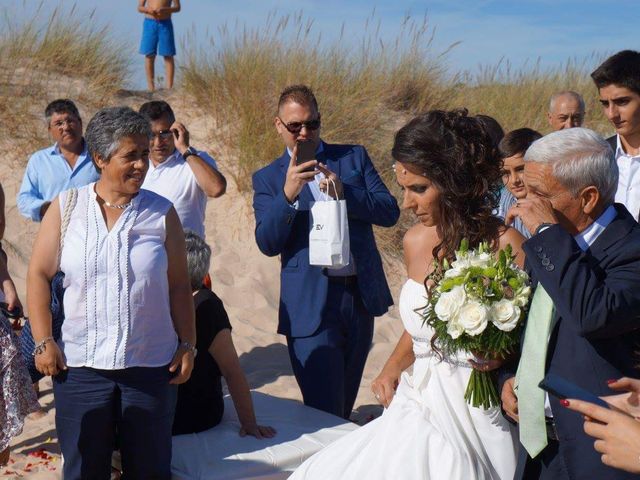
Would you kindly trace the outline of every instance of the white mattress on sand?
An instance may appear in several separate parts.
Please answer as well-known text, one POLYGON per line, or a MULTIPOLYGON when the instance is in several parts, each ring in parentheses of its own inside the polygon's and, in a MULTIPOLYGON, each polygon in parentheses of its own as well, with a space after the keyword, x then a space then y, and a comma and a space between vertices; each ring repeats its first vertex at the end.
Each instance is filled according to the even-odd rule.
POLYGON ((259 424, 273 426, 277 431, 275 438, 259 440, 251 436, 242 437, 238 436, 239 424, 231 398, 227 395, 225 399, 225 412, 221 423, 214 428, 200 433, 173 437, 172 470, 174 479, 205 480, 262 479, 285 479, 305 460, 310 456, 347 433, 359 427, 343 419, 306 406, 296 401, 274 397, 258 392, 251 392, 259 424))

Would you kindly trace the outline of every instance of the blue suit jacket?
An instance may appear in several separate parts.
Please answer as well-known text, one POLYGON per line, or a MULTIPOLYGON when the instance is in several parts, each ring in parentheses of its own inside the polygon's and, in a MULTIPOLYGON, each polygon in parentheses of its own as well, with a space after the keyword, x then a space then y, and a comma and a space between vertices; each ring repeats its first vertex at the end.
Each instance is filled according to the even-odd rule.
MULTIPOLYGON (((309 203, 314 200, 309 187, 305 186, 299 196, 297 209, 291 206, 285 198, 283 190, 290 157, 286 150, 283 155, 253 175, 254 200, 253 204, 256 222, 255 237, 260 250, 268 256, 281 255, 281 286, 278 333, 298 337, 311 336, 319 326, 323 309, 327 303, 328 281, 325 270, 319 267, 309 265, 309 203)), ((393 226, 399 218, 399 209, 396 201, 378 175, 364 147, 356 145, 333 145, 325 143, 323 152, 318 155, 318 159, 339 176, 344 186, 344 195, 347 205, 351 252, 356 265, 359 289, 365 306, 370 314, 378 316, 386 312, 393 302, 385 277, 380 256, 375 243, 372 225, 393 226)))
MULTIPOLYGON (((607 380, 625 376, 638 377, 640 330, 640 227, 623 205, 616 204, 617 215, 586 252, 582 251, 571 235, 558 225, 553 226, 523 243, 528 265, 534 280, 542 284, 553 300, 557 312, 548 345, 547 372, 552 372, 599 396, 614 394, 607 386, 607 380), (545 257, 549 259, 548 265, 542 265, 545 257)), ((571 479, 591 478, 600 480, 638 478, 634 475, 602 465, 600 454, 593 449, 594 439, 584 433, 582 416, 561 406, 557 398, 549 396, 559 440, 559 451, 571 479)), ((520 467, 526 458, 526 452, 521 447, 520 467)))

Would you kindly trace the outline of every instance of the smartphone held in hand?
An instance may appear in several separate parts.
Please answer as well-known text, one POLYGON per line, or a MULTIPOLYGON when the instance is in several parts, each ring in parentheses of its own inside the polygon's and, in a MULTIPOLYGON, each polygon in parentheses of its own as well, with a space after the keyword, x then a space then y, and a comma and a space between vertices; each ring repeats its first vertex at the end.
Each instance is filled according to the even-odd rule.
POLYGON ((297 141, 297 165, 307 162, 314 159, 316 155, 314 142, 308 140, 306 141, 297 141))
POLYGON ((593 403, 602 407, 610 408, 609 404, 596 395, 582 388, 555 374, 550 373, 540 382, 539 387, 554 396, 560 399, 564 399, 571 398, 593 403))

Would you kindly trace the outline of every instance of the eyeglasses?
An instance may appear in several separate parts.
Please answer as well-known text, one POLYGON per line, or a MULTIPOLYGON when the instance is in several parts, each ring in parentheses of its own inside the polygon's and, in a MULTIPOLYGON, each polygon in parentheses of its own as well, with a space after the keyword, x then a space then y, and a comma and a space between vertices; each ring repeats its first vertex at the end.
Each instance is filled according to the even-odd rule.
POLYGON ((162 130, 152 134, 151 138, 153 139, 157 138, 162 140, 166 140, 170 138, 173 134, 174 133, 170 130, 162 130))
POLYGON ((290 133, 295 135, 300 133, 300 132, 304 126, 309 130, 314 131, 321 127, 321 120, 319 115, 317 119, 304 122, 295 122, 285 123, 279 116, 278 118, 283 125, 290 133))
POLYGON ((65 119, 56 121, 51 124, 51 127, 59 129, 64 127, 65 126, 72 128, 78 125, 79 125, 79 120, 70 117, 65 119))

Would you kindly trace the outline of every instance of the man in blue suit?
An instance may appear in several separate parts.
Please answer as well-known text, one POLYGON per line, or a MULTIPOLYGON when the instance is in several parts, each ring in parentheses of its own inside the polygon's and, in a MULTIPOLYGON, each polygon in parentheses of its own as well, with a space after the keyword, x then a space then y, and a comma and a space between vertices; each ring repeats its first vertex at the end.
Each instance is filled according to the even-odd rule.
POLYGON ((624 206, 614 202, 618 181, 618 171, 613 153, 606 141, 590 130, 575 128, 552 133, 534 142, 525 155, 525 181, 528 195, 508 211, 507 220, 518 216, 534 235, 523 244, 527 257, 527 265, 537 286, 526 326, 515 391, 513 372, 502 388, 503 407, 507 414, 520 423, 521 456, 516 474, 517 479, 627 479, 635 476, 604 465, 593 447, 593 440, 583 432, 581 415, 565 409, 560 399, 545 394, 537 385, 545 374, 551 372, 599 396, 612 395, 606 380, 638 375, 638 347, 640 340, 640 227, 624 206))
POLYGON ((286 87, 280 96, 275 126, 286 147, 282 156, 253 175, 256 244, 265 255, 281 257, 281 287, 278 332, 286 336, 290 358, 295 376, 302 392, 305 404, 345 418, 349 417, 356 397, 373 335, 373 318, 386 312, 392 301, 375 241, 372 225, 391 227, 397 222, 400 213, 397 203, 380 178, 363 146, 327 144, 320 139, 321 118, 315 96, 304 84, 286 87), (348 214, 350 245, 350 260, 347 266, 336 271, 309 265, 309 211, 311 202, 320 200, 323 191, 346 201, 348 214), (315 148, 315 159, 296 165, 297 142, 310 141, 315 148), (333 182, 327 192, 328 179, 333 182))

